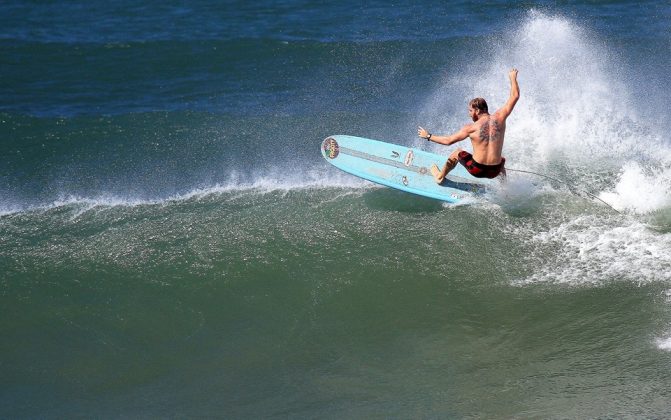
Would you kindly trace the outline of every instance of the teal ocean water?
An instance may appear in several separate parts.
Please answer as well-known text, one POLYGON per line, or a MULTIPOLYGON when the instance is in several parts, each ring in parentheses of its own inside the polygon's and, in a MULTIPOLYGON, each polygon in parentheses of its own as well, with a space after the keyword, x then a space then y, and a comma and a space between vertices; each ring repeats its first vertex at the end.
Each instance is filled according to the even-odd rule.
POLYGON ((663 2, 592 1, 466 2, 336 3, 322 6, 302 1, 200 2, 11 2, 0 7, 0 310, 0 418, 664 418, 671 410, 671 146, 668 139, 671 6, 663 2), (509 167, 542 173, 568 183, 512 172, 506 185, 467 205, 452 206, 374 185, 338 171, 321 159, 321 139, 339 133, 374 138, 448 154, 452 149, 423 143, 416 136, 417 124, 441 133, 453 132, 468 121, 467 101, 481 95, 496 109, 508 96, 507 70, 517 66, 522 96, 509 121, 504 151, 509 167), (606 201, 615 211, 575 187, 606 201))

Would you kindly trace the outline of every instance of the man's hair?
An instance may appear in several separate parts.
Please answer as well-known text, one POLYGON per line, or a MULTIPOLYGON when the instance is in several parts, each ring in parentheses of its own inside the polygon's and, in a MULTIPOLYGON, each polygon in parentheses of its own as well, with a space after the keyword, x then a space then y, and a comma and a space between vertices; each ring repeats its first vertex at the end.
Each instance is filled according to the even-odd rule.
POLYGON ((473 98, 469 103, 469 107, 482 111, 480 112, 488 113, 488 106, 484 98, 473 98))

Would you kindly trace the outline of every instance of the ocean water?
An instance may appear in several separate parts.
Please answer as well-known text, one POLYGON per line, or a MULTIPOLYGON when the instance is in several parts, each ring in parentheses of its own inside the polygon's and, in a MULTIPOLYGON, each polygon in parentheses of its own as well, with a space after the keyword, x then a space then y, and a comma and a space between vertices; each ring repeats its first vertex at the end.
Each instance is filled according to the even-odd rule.
POLYGON ((671 414, 671 145, 668 134, 671 100, 671 3, 654 1, 396 2, 352 2, 260 1, 122 2, 11 2, 0 8, 0 418, 664 418, 671 414), (511 171, 507 185, 468 205, 453 206, 380 187, 340 172, 322 160, 320 141, 331 134, 359 135, 449 154, 450 148, 427 144, 416 137, 417 124, 445 134, 468 122, 467 100, 485 96, 493 109, 503 105, 509 93, 508 69, 518 67, 522 97, 509 120, 504 151, 509 167, 541 173, 561 181, 511 171))

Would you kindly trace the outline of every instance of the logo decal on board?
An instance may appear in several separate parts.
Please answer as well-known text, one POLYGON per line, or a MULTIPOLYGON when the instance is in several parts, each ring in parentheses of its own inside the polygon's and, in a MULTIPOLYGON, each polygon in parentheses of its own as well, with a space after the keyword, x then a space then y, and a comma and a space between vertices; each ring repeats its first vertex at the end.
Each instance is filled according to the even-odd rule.
POLYGON ((335 159, 339 153, 339 146, 337 142, 334 138, 330 137, 325 139, 322 146, 325 156, 331 159, 335 159))
POLYGON ((414 154, 412 150, 409 150, 406 155, 405 157, 404 164, 409 167, 411 165, 414 158, 414 154))
POLYGON ((394 151, 392 151, 392 158, 397 158, 401 155, 398 152, 394 151))
POLYGON ((409 182, 407 177, 403 175, 402 180, 403 185, 408 186, 409 182))

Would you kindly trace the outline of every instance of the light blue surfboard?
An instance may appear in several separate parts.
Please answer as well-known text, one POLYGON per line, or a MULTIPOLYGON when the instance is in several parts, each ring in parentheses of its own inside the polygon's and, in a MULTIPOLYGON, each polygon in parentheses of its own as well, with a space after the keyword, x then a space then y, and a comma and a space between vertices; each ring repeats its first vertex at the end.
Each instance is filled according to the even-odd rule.
POLYGON ((321 151, 327 162, 348 173, 373 182, 407 192, 452 203, 458 203, 466 198, 485 193, 487 187, 495 184, 496 180, 472 177, 463 166, 457 165, 448 175, 441 185, 436 184, 430 171, 431 165, 435 164, 442 168, 448 157, 420 150, 370 139, 346 135, 334 135, 328 137, 322 142, 321 151))

